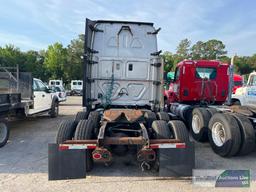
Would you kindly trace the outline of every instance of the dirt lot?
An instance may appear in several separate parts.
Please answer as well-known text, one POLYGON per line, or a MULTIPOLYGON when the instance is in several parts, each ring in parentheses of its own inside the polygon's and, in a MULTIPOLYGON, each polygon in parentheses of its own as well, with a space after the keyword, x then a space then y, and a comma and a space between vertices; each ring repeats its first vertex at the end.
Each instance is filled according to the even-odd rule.
MULTIPOLYGON (((188 180, 181 180, 167 179, 169 180, 158 179, 149 175, 141 173, 140 169, 126 160, 118 163, 116 162, 110 167, 98 166, 90 173, 86 179, 63 181, 48 181, 47 168, 47 143, 54 142, 57 129, 57 125, 64 119, 69 119, 73 118, 75 113, 81 110, 81 97, 69 97, 67 101, 60 106, 60 116, 56 119, 52 119, 46 116, 36 117, 10 123, 11 131, 10 139, 7 145, 0 149, 0 192, 10 191, 21 192, 34 191, 99 191, 118 191, 122 192, 129 191, 173 191, 178 192, 185 191, 230 191, 230 188, 226 189, 221 188, 217 190, 213 188, 201 188, 195 186, 188 180)), ((196 168, 201 169, 251 169, 252 176, 255 181, 256 177, 256 152, 245 157, 237 157, 229 159, 222 158, 214 154, 211 150, 209 144, 204 144, 196 143, 196 168)), ((253 181, 250 188, 244 189, 231 189, 237 191, 256 191, 256 183, 253 181)))

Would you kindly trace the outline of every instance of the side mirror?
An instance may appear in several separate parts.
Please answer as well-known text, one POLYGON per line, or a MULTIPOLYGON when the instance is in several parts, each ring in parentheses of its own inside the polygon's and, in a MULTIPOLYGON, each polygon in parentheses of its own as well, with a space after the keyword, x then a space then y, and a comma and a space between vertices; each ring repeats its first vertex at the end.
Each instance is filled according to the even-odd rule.
POLYGON ((46 93, 53 93, 55 91, 50 88, 46 87, 45 90, 46 93))

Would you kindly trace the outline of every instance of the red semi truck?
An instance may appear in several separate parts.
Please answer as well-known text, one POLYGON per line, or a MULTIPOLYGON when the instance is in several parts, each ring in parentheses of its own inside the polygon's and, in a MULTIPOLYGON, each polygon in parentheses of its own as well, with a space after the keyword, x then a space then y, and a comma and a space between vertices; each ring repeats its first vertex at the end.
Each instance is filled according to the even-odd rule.
POLYGON ((230 70, 230 65, 222 63, 219 61, 212 61, 202 60, 196 61, 190 60, 186 60, 179 63, 175 71, 175 75, 170 85, 168 93, 168 101, 166 102, 166 106, 172 118, 182 119, 187 125, 190 128, 193 138, 198 141, 209 141, 214 152, 222 156, 228 157, 226 156, 243 155, 248 154, 255 149, 255 135, 256 109, 251 107, 231 106, 224 105, 230 92, 232 92, 232 81, 229 79, 233 79, 232 70, 230 70))
POLYGON ((235 93, 238 87, 239 88, 243 86, 243 77, 237 74, 234 74, 233 79, 234 81, 232 93, 235 94, 235 93))

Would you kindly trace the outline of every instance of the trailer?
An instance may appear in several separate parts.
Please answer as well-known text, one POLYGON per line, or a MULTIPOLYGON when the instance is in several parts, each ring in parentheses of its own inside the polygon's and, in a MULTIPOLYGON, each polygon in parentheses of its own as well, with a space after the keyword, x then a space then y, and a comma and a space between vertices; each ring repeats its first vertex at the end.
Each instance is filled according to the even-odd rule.
POLYGON ((255 148, 255 144, 256 140, 255 136, 256 124, 256 109, 253 105, 243 106, 233 106, 237 100, 236 96, 231 99, 233 84, 233 74, 232 69, 233 65, 224 64, 219 61, 200 60, 196 61, 192 60, 185 60, 177 64, 174 78, 171 83, 167 95, 169 96, 165 100, 167 110, 172 117, 183 120, 190 129, 192 137, 197 141, 202 142, 209 141, 214 152, 219 155, 225 157, 230 157, 238 155, 246 155, 252 152, 255 148))
POLYGON ((0 69, 0 147, 2 147, 7 143, 9 136, 9 129, 7 125, 9 119, 18 118, 22 118, 35 115, 47 113, 52 117, 57 117, 58 113, 58 101, 56 96, 45 86, 41 80, 32 77, 31 73, 25 72, 20 72, 18 66, 14 67, 5 67, 1 66, 0 69))
POLYGON ((195 163, 194 144, 189 139, 188 132, 184 123, 179 120, 171 120, 168 114, 162 111, 163 107, 162 89, 163 85, 162 75, 163 71, 163 65, 159 55, 162 52, 157 50, 157 34, 160 29, 155 29, 153 23, 120 21, 108 21, 102 20, 92 21, 87 18, 86 23, 84 54, 83 105, 85 111, 79 112, 73 120, 66 120, 59 125, 55 143, 49 144, 48 165, 49 180, 84 178, 88 172, 92 170, 94 164, 102 163, 108 166, 120 156, 125 156, 131 153, 135 155, 135 160, 142 171, 156 170, 158 176, 191 176, 195 163))

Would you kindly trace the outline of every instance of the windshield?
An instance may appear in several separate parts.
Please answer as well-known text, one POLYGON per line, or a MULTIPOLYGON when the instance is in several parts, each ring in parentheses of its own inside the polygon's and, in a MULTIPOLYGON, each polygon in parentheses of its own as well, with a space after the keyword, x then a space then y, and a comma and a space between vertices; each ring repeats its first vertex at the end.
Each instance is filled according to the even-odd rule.
POLYGON ((209 79, 215 79, 216 77, 216 68, 199 67, 198 67, 196 69, 196 77, 202 79, 206 78, 209 79))
POLYGON ((243 84, 243 82, 241 81, 234 81, 234 86, 242 86, 243 84))
POLYGON ((54 90, 57 92, 63 92, 64 90, 64 88, 62 87, 54 87, 54 90))

